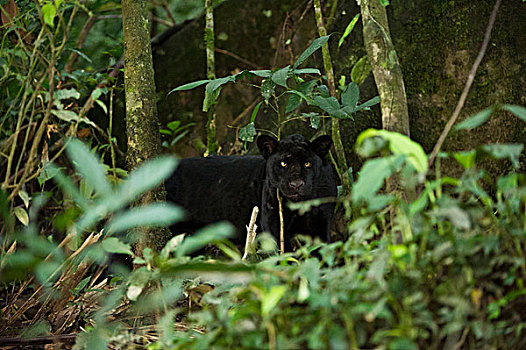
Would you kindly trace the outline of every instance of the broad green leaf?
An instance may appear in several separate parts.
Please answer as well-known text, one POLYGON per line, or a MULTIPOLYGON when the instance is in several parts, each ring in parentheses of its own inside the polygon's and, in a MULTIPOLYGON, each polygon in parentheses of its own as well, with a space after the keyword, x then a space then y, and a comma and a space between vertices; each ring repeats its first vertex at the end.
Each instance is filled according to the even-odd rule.
POLYGON ((308 114, 310 117, 310 124, 312 128, 317 129, 319 128, 320 120, 320 116, 316 113, 310 113, 308 114))
POLYGON ((107 230, 109 234, 125 231, 135 227, 165 227, 173 224, 179 221, 183 218, 183 210, 171 203, 155 203, 152 204, 127 210, 123 213, 114 217, 107 226, 107 230))
POLYGON ((338 43, 338 47, 339 49, 347 37, 348 36, 349 36, 356 24, 360 16, 360 13, 359 13, 355 15, 355 16, 349 23, 344 32, 338 43))
POLYGON ((357 104, 359 99, 359 88, 357 84, 353 82, 349 83, 341 95, 342 106, 346 107, 350 107, 354 108, 357 104))
POLYGON ((73 162, 77 170, 89 185, 93 187, 100 196, 110 196, 112 191, 110 184, 106 176, 106 173, 103 167, 93 153, 91 153, 87 146, 77 139, 70 139, 66 149, 69 157, 73 162))
POLYGON ((331 115, 337 111, 340 110, 340 105, 338 101, 335 97, 330 96, 330 97, 315 96, 313 100, 314 105, 315 105, 322 109, 331 115))
POLYGON ((382 6, 386 7, 387 6, 391 3, 390 2, 389 0, 379 0, 382 6))
POLYGON ((239 135, 239 139, 243 141, 253 142, 256 134, 256 131, 255 126, 253 122, 251 122, 244 127, 240 129, 239 135))
POLYGON ((470 130, 475 128, 486 122, 493 112, 494 111, 494 107, 490 107, 486 109, 485 109, 466 119, 460 123, 455 127, 455 130, 460 130, 465 129, 470 130))
POLYGON ((351 196, 354 203, 357 203, 363 200, 365 201, 374 196, 377 192, 384 184, 384 180, 400 169, 404 161, 405 157, 400 155, 393 155, 393 156, 371 159, 366 161, 359 173, 358 178, 353 187, 351 196))
POLYGON ((58 118, 65 121, 70 122, 75 122, 79 121, 94 127, 97 125, 85 117, 79 118, 78 114, 73 111, 69 110, 63 110, 61 109, 59 110, 54 109, 50 112, 58 118))
POLYGON ((328 40, 330 36, 330 35, 321 37, 315 39, 312 43, 300 56, 294 64, 292 68, 295 69, 298 67, 309 57, 316 51, 324 45, 328 40))
POLYGON ((501 106, 501 108, 510 112, 524 121, 526 121, 526 108, 521 106, 515 105, 505 104, 501 106))
POLYGON ((202 85, 206 84, 210 82, 210 80, 206 79, 208 80, 201 80, 185 84, 181 86, 175 88, 171 90, 168 94, 170 94, 173 92, 180 91, 189 90, 202 85))
POLYGON ((264 318, 269 315, 271 311, 275 308, 287 290, 287 286, 283 285, 276 286, 272 286, 268 292, 263 292, 261 298, 261 313, 264 318))
POLYGON ((287 102, 286 109, 286 113, 289 113, 293 111, 300 106, 302 99, 298 94, 291 94, 288 99, 287 102))
POLYGON ((470 151, 454 153, 454 157, 457 161, 460 164, 466 169, 473 167, 475 165, 476 155, 476 150, 470 150, 470 151))
POLYGON ((482 150, 490 154, 495 158, 500 159, 508 158, 512 162, 515 167, 519 167, 519 158, 524 148, 524 144, 493 144, 489 145, 481 145, 482 150))
POLYGON ((371 68, 368 56, 366 55, 359 59, 357 63, 353 66, 351 73, 351 80, 357 84, 359 86, 361 86, 371 71, 371 68))
POLYGON ((178 257, 187 255, 192 253, 204 247, 208 244, 228 238, 234 233, 234 228, 230 223, 226 222, 219 222, 205 227, 193 235, 185 238, 183 242, 177 246, 176 250, 176 254, 178 257))
POLYGON ((134 255, 131 249, 131 248, 130 244, 125 243, 119 240, 118 238, 114 237, 110 237, 103 240, 102 245, 103 248, 107 253, 125 254, 132 256, 134 255))
POLYGON ((404 155, 408 157, 407 160, 419 173, 425 173, 428 169, 428 162, 427 157, 421 145, 413 141, 409 137, 395 132, 391 132, 386 130, 368 129, 360 134, 357 139, 357 145, 360 145, 366 138, 371 137, 379 136, 389 141, 389 148, 394 155, 404 155))
POLYGON ((43 17, 45 23, 51 27, 54 27, 54 19, 56 14, 56 10, 55 6, 52 2, 46 3, 48 4, 43 5, 41 9, 43 17))
POLYGON ((289 78, 290 66, 287 66, 273 73, 271 77, 271 80, 277 85, 283 86, 283 87, 287 88, 286 80, 289 78))
POLYGON ((225 84, 229 82, 235 82, 236 79, 235 76, 230 76, 226 77, 215 79, 209 82, 206 86, 206 91, 210 94, 214 92, 220 87, 225 84))
POLYGON ((145 192, 158 186, 161 182, 169 177, 173 172, 178 162, 176 158, 172 156, 161 156, 154 159, 146 161, 138 168, 131 172, 126 180, 120 183, 114 195, 113 195, 107 200, 112 202, 107 204, 111 210, 115 210, 121 208, 145 192))
POLYGON ((24 208, 18 207, 17 207, 13 209, 15 215, 18 219, 24 226, 28 226, 29 224, 29 217, 27 212, 24 208))

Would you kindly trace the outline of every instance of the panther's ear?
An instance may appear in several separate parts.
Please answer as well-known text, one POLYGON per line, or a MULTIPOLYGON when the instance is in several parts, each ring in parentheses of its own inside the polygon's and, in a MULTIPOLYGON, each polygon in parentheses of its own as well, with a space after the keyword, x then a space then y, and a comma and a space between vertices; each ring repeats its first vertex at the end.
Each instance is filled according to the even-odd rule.
POLYGON ((332 146, 333 142, 331 137, 327 135, 324 135, 317 138, 311 142, 312 148, 315 153, 321 158, 324 159, 327 154, 332 146))
POLYGON ((257 139, 257 145, 261 153, 266 160, 275 150, 278 144, 278 141, 272 137, 267 135, 259 135, 257 139))

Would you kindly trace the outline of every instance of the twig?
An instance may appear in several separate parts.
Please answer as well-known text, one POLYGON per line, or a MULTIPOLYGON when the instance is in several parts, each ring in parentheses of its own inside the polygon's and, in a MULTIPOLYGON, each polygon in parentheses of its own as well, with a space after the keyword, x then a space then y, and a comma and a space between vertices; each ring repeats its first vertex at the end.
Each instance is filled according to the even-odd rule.
POLYGON ((253 254, 254 250, 253 244, 256 236, 256 230, 257 228, 256 221, 259 210, 257 206, 256 205, 253 209, 249 225, 247 227, 247 235, 244 253, 242 260, 246 260, 249 254, 253 254))
POLYGON ((284 254, 284 224, 283 211, 282 200, 279 191, 279 189, 277 189, 277 196, 279 207, 280 230, 280 254, 284 254))
POLYGON ((214 51, 234 58, 241 62, 253 67, 254 68, 261 68, 257 64, 250 61, 244 58, 243 58, 236 54, 226 50, 222 49, 216 47, 215 49, 214 47, 214 51))
POLYGON ((60 334, 62 335, 45 336, 41 336, 32 338, 14 337, 8 337, 0 338, 0 343, 2 346, 19 345, 29 345, 33 344, 34 345, 55 343, 72 342, 77 338, 77 334, 60 334))
POLYGON ((496 17, 497 12, 502 0, 496 0, 486 31, 483 43, 478 55, 471 69, 463 91, 453 114, 446 125, 437 142, 429 158, 429 167, 430 169, 443 144, 448 134, 455 123, 462 109, 472 84, 478 68, 485 54, 496 17))

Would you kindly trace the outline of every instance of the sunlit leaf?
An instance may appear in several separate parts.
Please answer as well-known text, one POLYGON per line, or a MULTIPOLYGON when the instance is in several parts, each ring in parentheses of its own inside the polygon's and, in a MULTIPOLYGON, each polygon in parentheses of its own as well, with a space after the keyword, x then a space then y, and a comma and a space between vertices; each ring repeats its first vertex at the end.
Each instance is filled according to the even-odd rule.
POLYGON ((272 286, 268 292, 263 292, 261 299, 261 313, 263 317, 268 316, 273 309, 274 309, 281 299, 287 290, 287 286, 281 285, 276 286, 272 286))
POLYGON ((339 49, 345 40, 350 34, 354 28, 360 16, 360 13, 359 13, 355 15, 355 16, 349 23, 346 28, 338 43, 338 47, 339 49))
POLYGON ((18 207, 17 207, 13 209, 15 215, 18 219, 24 226, 28 226, 29 224, 29 217, 27 212, 24 208, 18 207))
POLYGON ((501 108, 510 112, 524 121, 526 121, 526 108, 521 106, 515 105, 505 104, 501 106, 501 108))
POLYGON ((226 222, 220 222, 215 224, 209 225, 199 231, 193 235, 185 238, 183 242, 177 246, 176 250, 177 256, 182 256, 190 254, 204 247, 208 244, 212 243, 216 241, 220 241, 230 237, 234 232, 234 228, 230 223, 226 222))

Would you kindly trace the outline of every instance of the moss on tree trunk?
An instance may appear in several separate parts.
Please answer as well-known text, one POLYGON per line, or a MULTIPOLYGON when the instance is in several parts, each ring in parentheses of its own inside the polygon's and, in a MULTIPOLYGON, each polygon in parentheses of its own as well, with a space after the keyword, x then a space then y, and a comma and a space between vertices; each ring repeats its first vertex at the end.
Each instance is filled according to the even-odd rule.
MULTIPOLYGON (((160 152, 160 145, 159 124, 157 114, 154 74, 147 13, 147 1, 122 0, 124 47, 124 70, 126 113, 127 151, 127 163, 130 170, 136 168, 139 164, 148 159, 157 156, 160 152)), ((140 228, 137 233, 139 241, 136 248, 139 252, 147 246, 157 249, 161 248, 169 236, 168 229, 156 229, 140 228)), ((159 189, 154 191, 150 191, 137 201, 137 205, 143 205, 147 203, 166 199, 164 189, 159 189)))

